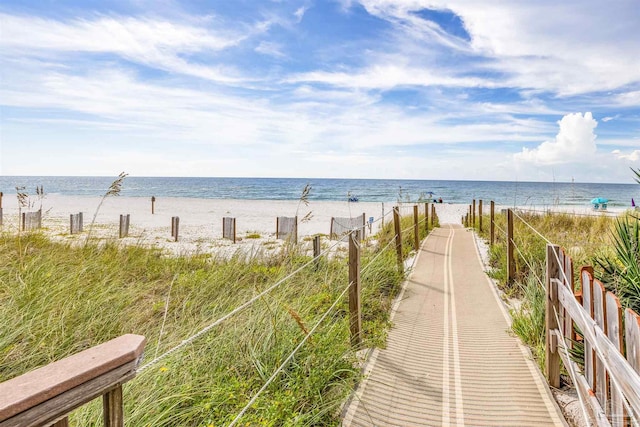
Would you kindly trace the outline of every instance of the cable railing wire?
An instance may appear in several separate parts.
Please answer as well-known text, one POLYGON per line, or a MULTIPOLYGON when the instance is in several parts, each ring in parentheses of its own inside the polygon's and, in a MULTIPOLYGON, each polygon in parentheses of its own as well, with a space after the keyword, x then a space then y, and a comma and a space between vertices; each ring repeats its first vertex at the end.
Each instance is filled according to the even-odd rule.
POLYGON ((380 250, 378 252, 367 264, 366 266, 361 269, 361 274, 366 272, 373 264, 384 252, 388 247, 395 243, 394 240, 397 236, 396 234, 395 236, 391 238, 389 242, 380 250))
MULTIPOLYGON (((634 426, 640 427, 640 423, 636 417, 635 412, 628 402, 625 396, 621 392, 623 404, 634 426)), ((513 211, 514 215, 523 223, 548 244, 553 245, 551 241, 523 218, 515 211, 513 211)), ((603 351, 597 346, 593 346, 593 348, 604 365, 606 370, 612 372, 608 362, 604 357, 603 351)), ((524 261, 529 267, 532 272, 534 271, 513 240, 511 239, 514 246, 524 261)), ((559 270, 565 283, 571 283, 564 270, 561 267, 559 270)), ((610 379, 619 391, 621 389, 616 377, 609 375, 610 379)), ((556 251, 552 251, 558 265, 563 265, 556 251)), ((572 366, 569 367, 572 380, 575 382, 576 375, 572 366)), ((585 406, 579 394, 581 407, 586 420, 585 406)), ((588 320, 584 312, 580 310, 579 312, 583 321, 587 322, 588 320)), ((546 289, 541 280, 535 272, 533 272, 539 284, 546 289)), ((557 324, 560 324, 558 314, 554 306, 554 308, 557 324)), ((564 343, 565 338, 562 329, 558 328, 564 343)), ((562 345, 566 352, 566 346, 562 345)))
POLYGON ((514 247, 527 266, 529 267, 531 273, 533 274, 537 281, 543 289, 547 289, 543 282, 537 274, 531 264, 530 264, 513 239, 510 239, 514 246, 514 247))
POLYGON ((513 211, 514 216, 515 216, 528 227, 536 234, 543 239, 546 243, 551 244, 553 244, 550 240, 531 225, 524 219, 519 215, 518 215, 516 211, 513 211))
POLYGON ((333 247, 337 246, 340 242, 336 242, 330 247, 297 269, 253 297, 247 301, 205 327, 193 335, 159 356, 155 357, 154 359, 138 368, 137 372, 140 373, 182 348, 191 343, 234 315, 240 312, 254 303, 265 295, 269 293, 312 264, 324 254, 330 251, 333 247))
MULTIPOLYGON (((579 400, 580 405, 585 423, 588 423, 589 417, 588 419, 587 413, 586 404, 583 399, 581 393, 577 393, 579 400)), ((565 346, 566 340, 562 328, 557 328, 560 332, 562 340, 562 347, 565 353, 567 360, 572 361, 568 351, 566 344, 565 346)), ((574 384, 577 384, 577 375, 574 368, 573 364, 569 363, 568 371, 571 378, 574 384)), ((557 311, 554 306, 554 314, 558 325, 562 324, 561 323, 557 311)))
POLYGON ((265 383, 232 421, 227 427, 232 427, 236 425, 238 421, 242 418, 247 411, 255 402, 262 393, 273 381, 290 361, 316 330, 319 326, 351 287, 352 283, 350 283, 342 292, 327 311, 322 316, 309 332, 282 363, 265 383))
MULTIPOLYGON (((593 345, 592 349, 596 351, 598 357, 605 367, 605 371, 612 372, 611 367, 607 360, 603 351, 597 345, 593 345)), ((626 398, 623 393, 619 393, 623 396, 623 404, 635 426, 640 426, 638 419, 636 417, 635 412, 630 406, 626 398)), ((559 270, 565 283, 571 283, 571 280, 565 275, 564 269, 560 268, 559 270)), ((622 390, 617 380, 613 375, 609 375, 610 380, 612 381, 618 390, 622 390)), ((586 317, 585 313, 581 310, 578 311, 584 323, 589 324, 588 320, 593 320, 586 317)), ((563 265, 556 251, 552 251, 558 265, 563 265)))
MULTIPOLYGON (((332 245, 294 271, 278 281, 273 285, 259 293, 247 301, 205 327, 193 335, 182 341, 177 345, 138 368, 136 372, 141 373, 150 367, 191 343, 231 317, 248 307, 258 300, 290 279, 316 261, 322 256, 327 254, 334 248, 340 244, 340 240, 332 245)), ((346 233, 349 235, 363 227, 358 227, 346 233)))

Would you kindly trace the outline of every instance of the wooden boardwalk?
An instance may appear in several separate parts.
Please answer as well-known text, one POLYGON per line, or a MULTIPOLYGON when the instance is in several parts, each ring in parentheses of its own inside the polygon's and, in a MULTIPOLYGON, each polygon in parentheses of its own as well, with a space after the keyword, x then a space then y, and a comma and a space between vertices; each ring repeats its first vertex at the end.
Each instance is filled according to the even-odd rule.
POLYGON ((527 352, 509 332, 508 315, 483 271, 472 233, 458 226, 448 226, 434 230, 422 246, 417 261, 393 314, 394 325, 389 334, 387 348, 375 350, 366 368, 366 376, 346 410, 343 426, 559 426, 566 425, 542 377, 527 352))

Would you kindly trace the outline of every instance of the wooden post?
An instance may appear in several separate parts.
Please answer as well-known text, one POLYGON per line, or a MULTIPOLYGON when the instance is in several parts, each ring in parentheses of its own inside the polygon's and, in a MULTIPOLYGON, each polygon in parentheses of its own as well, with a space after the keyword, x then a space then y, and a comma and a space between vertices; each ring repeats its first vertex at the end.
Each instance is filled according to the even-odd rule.
POLYGON ((175 216, 176 217, 172 217, 172 238, 173 236, 175 242, 179 241, 178 240, 179 232, 179 217, 175 216))
POLYGON ((382 207, 381 224, 381 229, 384 229, 385 209, 384 211, 384 202, 382 202, 382 207))
POLYGON ((359 231, 353 231, 349 237, 349 300, 350 322, 350 337, 351 344, 354 348, 359 349, 361 345, 361 328, 362 324, 361 315, 360 292, 360 256, 359 231))
POLYGON ((394 226, 396 245, 397 259, 398 263, 398 267, 401 273, 405 272, 404 271, 402 249, 402 243, 401 228, 399 210, 397 206, 393 207, 394 226))
POLYGON ((319 265, 319 258, 321 251, 320 239, 320 235, 315 235, 313 239, 313 254, 315 266, 316 270, 317 269, 319 265))
POLYGON ((120 239, 128 236, 129 227, 130 223, 130 214, 126 214, 128 215, 120 215, 120 220, 119 235, 120 239))
POLYGON ((479 226, 479 231, 482 232, 483 230, 483 217, 482 219, 483 211, 483 201, 481 200, 479 200, 478 210, 479 226))
POLYGON ((476 222, 476 201, 477 200, 473 199, 472 204, 472 228, 476 229, 475 228, 476 222))
MULTIPOLYGON (((545 350, 546 356, 545 360, 547 380, 551 387, 559 388, 560 384, 560 358, 556 336, 551 332, 559 328, 555 314, 559 312, 559 302, 558 297, 557 282, 551 279, 560 279, 560 266, 558 262, 560 247, 556 245, 547 244, 546 251, 546 308, 545 313, 546 335, 546 341, 545 350)), ((507 213, 511 214, 510 208, 507 213)))
POLYGON ((2 202, 3 192, 0 192, 0 209, 2 209, 2 202))
POLYGON ((419 250, 420 242, 419 233, 418 212, 418 206, 414 204, 413 208, 414 224, 414 247, 417 252, 419 250))
POLYGON ((435 227, 434 226, 435 221, 434 220, 436 215, 435 212, 435 204, 431 204, 431 219, 430 217, 431 224, 431 228, 435 227))
POLYGON ((152 216, 155 212, 155 205, 154 207, 156 199, 155 196, 152 196, 151 199, 151 210, 152 216))
POLYGON ((425 233, 428 234, 428 229, 429 211, 429 203, 425 203, 424 209, 425 221, 425 233))
POLYGON ((468 218, 469 216, 467 212, 464 217, 464 221, 465 227, 468 227, 469 223, 469 218, 468 218))
POLYGON ((103 418, 105 427, 123 427, 124 425, 122 389, 122 385, 117 385, 116 387, 103 395, 103 418))
POLYGON ((515 266, 514 247, 513 219, 513 212, 510 208, 507 211, 507 285, 511 285, 515 278, 516 270, 515 266))
POLYGON ((495 204, 493 200, 490 203, 490 245, 493 246, 495 242, 495 227, 494 218, 495 204))

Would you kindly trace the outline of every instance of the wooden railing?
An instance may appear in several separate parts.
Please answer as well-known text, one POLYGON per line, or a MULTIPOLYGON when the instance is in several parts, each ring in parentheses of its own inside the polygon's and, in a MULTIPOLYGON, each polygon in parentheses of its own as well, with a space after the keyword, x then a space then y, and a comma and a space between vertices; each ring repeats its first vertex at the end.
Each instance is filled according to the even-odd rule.
POLYGON ((0 384, 0 427, 16 427, 47 426, 64 427, 68 425, 67 415, 72 411, 99 396, 103 396, 103 414, 105 427, 120 427, 124 426, 123 417, 122 384, 134 377, 145 346, 145 338, 139 335, 127 334, 4 382, 0 384))
POLYGON ((607 292, 603 284, 593 277, 592 267, 582 267, 580 274, 580 292, 574 292, 572 261, 559 246, 548 244, 547 248, 546 351, 546 374, 550 385, 556 387, 560 386, 560 360, 571 375, 581 399, 586 405, 592 425, 621 427, 626 426, 633 420, 635 426, 640 417, 640 316, 631 309, 626 309, 624 313, 625 320, 623 329, 623 312, 618 298, 612 292, 607 292), (578 365, 568 352, 580 339, 584 345, 584 368, 578 365))

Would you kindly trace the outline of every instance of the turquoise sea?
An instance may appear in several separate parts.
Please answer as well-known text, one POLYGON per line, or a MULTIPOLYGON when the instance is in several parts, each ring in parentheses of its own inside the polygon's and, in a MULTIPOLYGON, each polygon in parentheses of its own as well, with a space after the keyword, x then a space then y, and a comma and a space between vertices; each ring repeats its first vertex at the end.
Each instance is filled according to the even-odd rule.
MULTIPOLYGON (((325 200, 346 201, 349 195, 357 197, 360 201, 387 202, 402 200, 415 201, 421 198, 442 198, 445 203, 469 203, 473 199, 494 200, 497 204, 524 206, 528 205, 545 206, 563 205, 586 206, 593 197, 604 197, 610 199, 609 206, 630 207, 632 197, 640 204, 640 184, 620 184, 478 181, 402 180, 290 178, 252 178, 136 177, 130 176, 125 179, 122 189, 122 196, 147 197, 183 197, 219 199, 294 200, 299 198, 305 185, 311 185, 310 200, 325 200)), ((15 194, 15 186, 25 187, 28 193, 35 193, 36 186, 43 186, 46 194, 97 196, 103 195, 115 177, 38 177, 2 176, 0 180, 0 190, 7 196, 15 194)))

